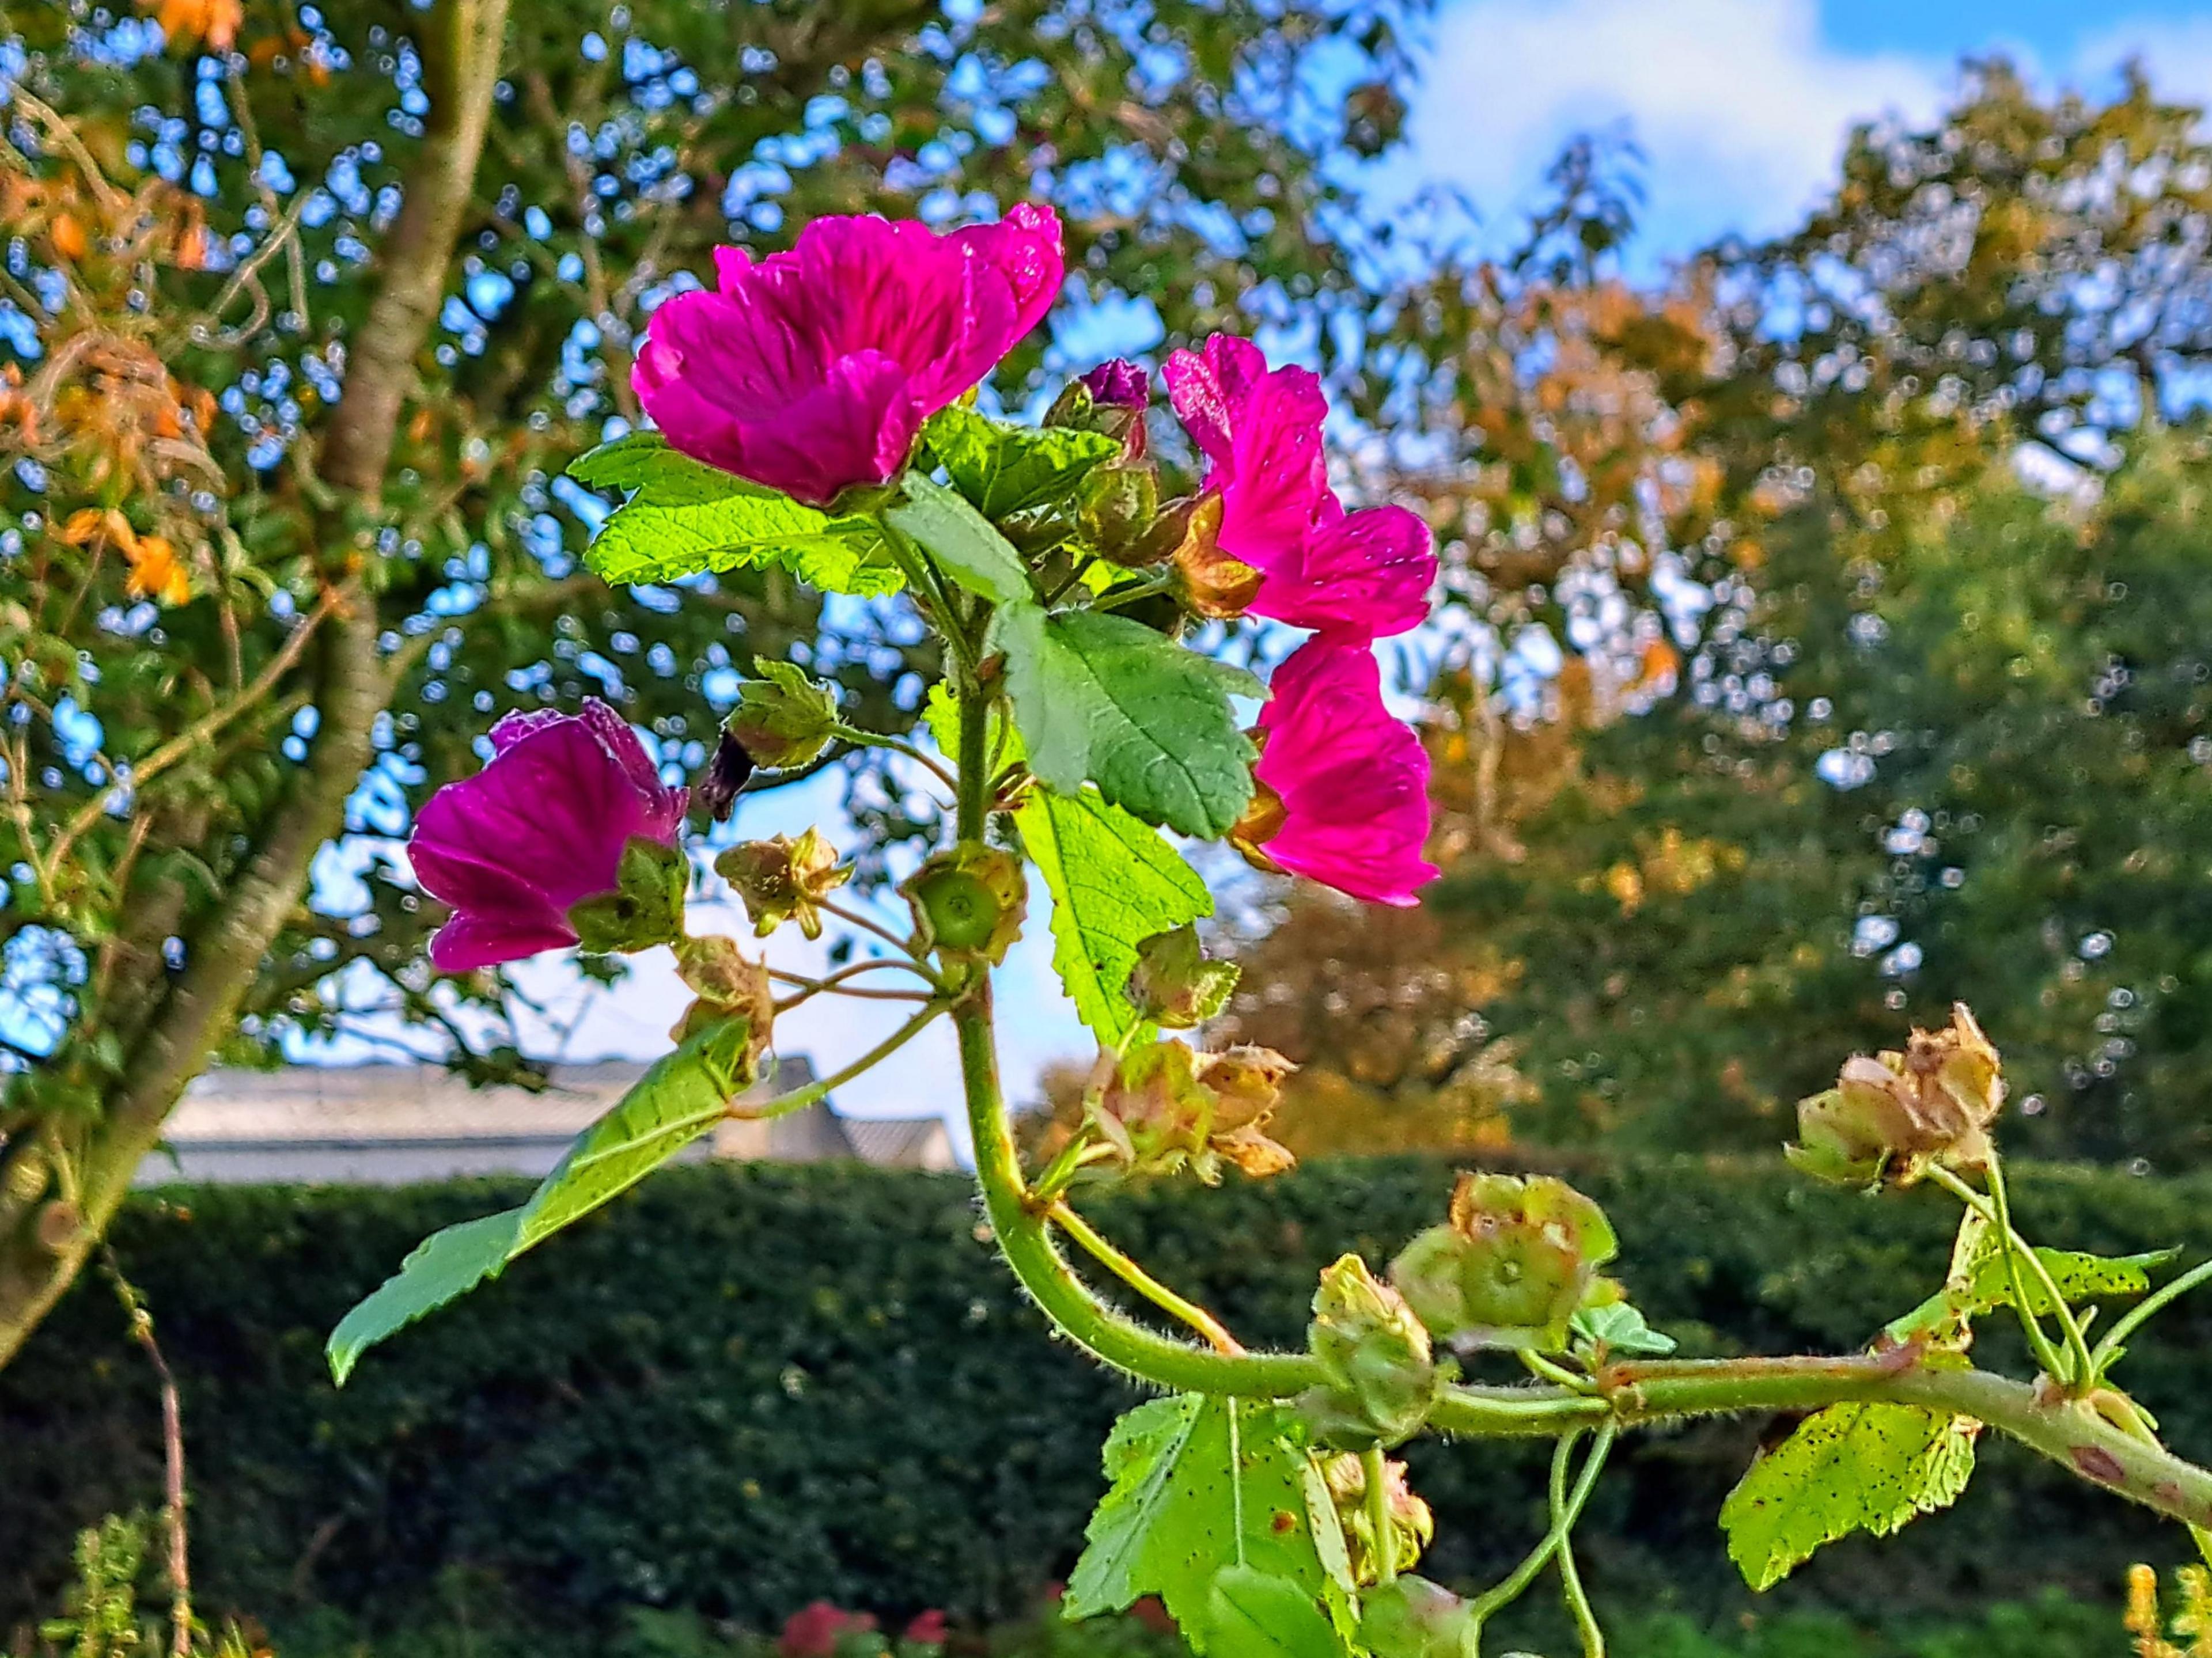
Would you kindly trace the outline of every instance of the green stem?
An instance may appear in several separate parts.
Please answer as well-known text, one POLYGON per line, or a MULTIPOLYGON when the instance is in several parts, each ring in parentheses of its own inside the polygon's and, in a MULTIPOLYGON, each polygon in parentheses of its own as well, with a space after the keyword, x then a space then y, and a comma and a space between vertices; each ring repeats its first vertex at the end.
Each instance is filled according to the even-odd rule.
POLYGON ((1992 1147, 1988 1159, 1987 1177, 1992 1205, 2002 1242, 2012 1257, 2014 1294, 2020 1295, 2019 1270, 2023 1265, 2033 1272, 2051 1300, 2067 1343, 2072 1370, 2071 1377, 2060 1376, 2082 1389, 2090 1386, 2094 1375, 2094 1362, 2080 1322, 2043 1260, 2013 1226, 2008 1191, 1999 1157, 1992 1147))
POLYGON ((1088 1123, 1078 1126, 1066 1142, 1046 1165, 1031 1186, 1032 1202, 1042 1204, 1059 1199, 1086 1162, 1095 1145, 1091 1127, 1088 1123))
POLYGON ((2128 1336, 2178 1297, 2212 1278, 2212 1260, 2209 1260, 2161 1286, 2116 1321, 2100 1341, 2092 1354, 2093 1374, 2100 1376, 2118 1356, 2128 1336))
POLYGON ((814 900, 817 908, 872 934, 890 944, 917 963, 926 965, 911 938, 902 938, 885 926, 850 908, 824 896, 814 900))
POLYGON ((2013 1228, 1994 1154, 1990 1163, 1991 1193, 1985 1197, 1954 1172, 1936 1163, 1929 1166, 1929 1176, 1990 1223, 1996 1232, 2005 1263, 2015 1313, 2041 1371, 2062 1384, 2070 1383, 2069 1367, 2043 1328, 2027 1291, 2025 1263, 2040 1275, 2049 1297, 2065 1318, 2078 1343, 2080 1332, 2050 1275, 2027 1242, 2013 1228))
POLYGON ((830 735, 836 739, 856 746, 878 749, 898 754, 921 765, 931 773, 949 789, 957 789, 957 782, 953 774, 939 761, 913 744, 898 738, 842 725, 832 727, 830 735))
POLYGON ((886 516, 878 513, 875 520, 895 561, 906 576, 916 600, 951 646, 968 686, 977 682, 979 659, 959 613, 932 559, 891 524, 886 516))
POLYGON ((1362 1453, 1366 1506, 1378 1585, 1394 1582, 1397 1575, 1395 1528, 1389 1509, 1386 1462, 1382 1450, 1378 1446, 1362 1453))
POLYGON ((1592 1378, 1580 1375, 1537 1353, 1524 1350, 1518 1354, 1522 1364, 1535 1376, 1578 1394, 1592 1394, 1599 1390, 1592 1378))
POLYGON ((1054 1202, 1047 1209, 1048 1217, 1079 1246, 1134 1291, 1200 1333, 1218 1352, 1239 1357, 1246 1351, 1212 1314, 1161 1284, 1064 1203, 1054 1202))
MULTIPOLYGON (((1618 1430, 1609 1421, 1597 1429, 1595 1439, 1571 1496, 1553 1509, 1550 1530, 1508 1577, 1470 1602, 1469 1613, 1478 1628, 1523 1593, 1565 1542, 1604 1466, 1618 1430)), ((1555 1486, 1565 1489, 1565 1470, 1583 1435, 1578 1430, 1562 1437, 1554 1452, 1552 1478, 1555 1486)))
POLYGON ((1582 1582, 1570 1534, 1572 1523, 1568 1513, 1565 1457, 1554 1455, 1549 1482, 1548 1497, 1551 1525, 1561 1539, 1558 1549, 1558 1565, 1563 1596, 1576 1624, 1585 1658, 1605 1658, 1604 1636, 1582 1582))
POLYGON ((934 999, 873 1048, 838 1071, 753 1108, 733 1106, 725 1114, 742 1121, 763 1121, 782 1116, 808 1107, 890 1056, 949 1009, 950 1002, 934 999))

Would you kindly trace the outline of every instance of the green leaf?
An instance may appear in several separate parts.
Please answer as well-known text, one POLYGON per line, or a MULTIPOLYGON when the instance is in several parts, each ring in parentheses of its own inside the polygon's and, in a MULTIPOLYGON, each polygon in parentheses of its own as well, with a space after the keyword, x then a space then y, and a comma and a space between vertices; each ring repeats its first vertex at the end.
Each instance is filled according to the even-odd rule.
POLYGON ((1220 1658, 1344 1658, 1346 1648, 1311 1591, 1293 1580, 1234 1563, 1216 1572, 1208 1594, 1207 1647, 1220 1658))
POLYGON ((1002 607, 994 617, 987 649, 1005 653, 1006 683, 1033 773, 1057 793, 1073 797, 1085 780, 1096 782, 1103 798, 1142 818, 1200 838, 1219 838, 1238 820, 1251 796, 1254 746, 1239 728, 1228 699, 1232 694, 1264 698, 1261 683, 1243 670, 1202 656, 1126 617, 1082 610, 1050 614, 1026 604, 1002 607))
POLYGON ((1806 1419, 1784 1444, 1756 1462, 1724 1503, 1720 1517, 1730 1554, 1753 1590, 1764 1590, 1782 1579, 1823 1545, 1855 1531, 1888 1535, 1920 1514, 1948 1506, 1962 1492, 1972 1471, 1978 1424, 1965 1418, 1892 1404, 1845 1404, 1828 1407, 1806 1419))
MULTIPOLYGON (((1972 1320, 1980 1314, 2014 1303, 2010 1273, 1992 1229, 1978 1212, 1970 1209, 1963 1214, 1944 1288, 1885 1328, 1889 1339, 1900 1344, 1921 1337, 1948 1345, 1962 1339, 1972 1320)), ((2149 1272, 2177 1257, 2178 1248, 2107 1258, 2087 1253, 2038 1248, 2034 1251, 2069 1304, 2093 1298, 2144 1294, 2149 1288, 2149 1272)), ((2022 1270, 2029 1302, 2037 1315, 2054 1313, 2051 1297, 2032 1272, 2022 1270)))
POLYGON ((635 1184, 715 1126, 730 1100, 751 1083, 750 1023, 732 1015, 706 1026, 648 1068, 618 1104, 585 1131, 523 1206, 442 1230, 416 1248, 394 1276, 346 1314, 325 1344, 333 1379, 342 1387, 365 1351, 416 1319, 498 1275, 512 1260, 635 1184))
POLYGON ((629 498, 609 517, 584 553, 586 566, 611 584, 659 583, 706 573, 775 565, 822 590, 869 596, 896 592, 904 579, 883 547, 877 526, 863 517, 838 518, 675 452, 658 432, 635 433, 580 456, 568 467, 568 475, 591 488, 629 490, 629 498))
POLYGON ((924 427, 924 439, 961 494, 988 518, 995 519, 1070 496, 1089 471, 1120 452, 1121 440, 1104 434, 1059 427, 1030 428, 994 420, 958 404, 933 415, 924 427))
MULTIPOLYGON (((2038 1248, 2033 1252, 2051 1276, 2061 1296, 2069 1304, 2094 1298, 2144 1294, 2150 1287, 2148 1271, 2177 1258, 2179 1249, 2167 1249, 2119 1257, 2106 1257, 2087 1253, 2038 1248)), ((2003 1255, 1992 1243, 1975 1259, 1966 1290, 1978 1312, 2014 1304, 2014 1292, 2003 1255)), ((2043 1315, 2054 1311, 2051 1294, 2023 1264, 2023 1274, 2032 1311, 2043 1315)))
POLYGON ((729 1016, 699 1031, 649 1067, 618 1104, 581 1133, 524 1208, 513 1252, 518 1254, 601 1206, 635 1183, 714 1127, 734 1096, 750 1084, 749 1021, 742 1016, 729 1016))
POLYGON ((524 1210, 518 1208, 461 1223, 431 1235, 408 1254, 398 1272, 348 1312, 326 1340, 326 1357, 335 1383, 344 1386, 362 1352, 398 1330, 500 1272, 510 1258, 524 1210))
POLYGON ((1034 604, 1035 597, 1025 566, 1017 551, 981 513, 957 492, 914 471, 902 481, 908 501, 886 511, 886 521, 925 548, 957 583, 997 605, 1034 604))
POLYGON ((1628 1303, 1622 1301, 1579 1309, 1571 1319, 1570 1330, 1578 1345, 1602 1345, 1612 1354, 1657 1357, 1672 1353, 1678 1345, 1674 1339, 1652 1328, 1639 1310, 1628 1303))
POLYGON ((1144 939, 1212 914, 1213 903, 1206 884, 1159 833, 1088 789, 1070 796, 1035 790, 1014 815, 1018 833, 1053 897, 1054 964, 1079 1016, 1103 1045, 1113 1046, 1142 1022, 1123 990, 1144 939))
POLYGON ((1296 1418, 1274 1404, 1186 1394, 1150 1402, 1127 1413, 1105 1445, 1104 1467, 1111 1485, 1086 1528, 1087 1546, 1070 1579, 1063 1608, 1070 1619, 1121 1610, 1147 1594, 1159 1595, 1194 1651, 1205 1652, 1215 1576, 1224 1566, 1239 1565, 1288 1581, 1310 1599, 1320 1597, 1329 1581, 1318 1552, 1306 1489, 1306 1455, 1292 1441, 1296 1418))

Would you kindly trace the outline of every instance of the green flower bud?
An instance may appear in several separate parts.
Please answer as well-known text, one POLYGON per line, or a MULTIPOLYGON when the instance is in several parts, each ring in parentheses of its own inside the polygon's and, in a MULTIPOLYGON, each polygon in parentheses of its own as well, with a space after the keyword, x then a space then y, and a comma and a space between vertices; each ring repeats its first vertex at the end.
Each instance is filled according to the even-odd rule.
POLYGON ((1569 1321, 1599 1283, 1595 1270, 1617 1252, 1617 1240, 1597 1205, 1555 1178, 1468 1173, 1462 1176, 1452 1199, 1449 1222, 1419 1235, 1392 1264, 1390 1279, 1431 1333, 1466 1345, 1563 1350, 1569 1321))
POLYGON ((1415 1576, 1402 1575, 1391 1582, 1371 1588, 1362 1595, 1358 1643, 1377 1658, 1478 1658, 1480 1629, 1468 1602, 1431 1582, 1415 1576))
POLYGON ((1913 1029, 1904 1051, 1851 1058, 1842 1068, 1837 1086, 1799 1102, 1799 1142, 1785 1150, 1793 1164, 1817 1178, 1863 1187, 1887 1181, 1899 1187, 1915 1184, 1931 1163, 1966 1170, 1986 1166, 1991 1150, 1989 1131, 2006 1098, 2000 1058, 1964 1004, 1959 1004, 1950 1025, 1937 1032, 1913 1029))
POLYGON ((1352 1449, 1401 1442, 1420 1428, 1440 1382, 1428 1331, 1397 1291, 1375 1278, 1360 1256, 1347 1254, 1323 1272, 1313 1303, 1314 1318, 1309 1331, 1310 1346, 1329 1382, 1302 1397, 1300 1404, 1323 1442, 1352 1449))
POLYGON ((1182 1042, 1147 1042, 1119 1061, 1105 1054, 1093 1084, 1094 1121, 1133 1172, 1164 1173, 1188 1166, 1208 1184, 1217 1181, 1224 1162, 1256 1178, 1281 1172, 1294 1165, 1293 1154, 1266 1135, 1262 1127, 1279 1098, 1279 1084, 1292 1067, 1282 1056, 1265 1048, 1241 1047, 1215 1054, 1200 1054, 1182 1042))
POLYGON ((754 923, 757 937, 767 937, 786 920, 795 920, 807 939, 817 938, 823 929, 818 903, 851 878, 851 866, 838 865, 836 852, 811 826, 796 841, 781 835, 768 840, 741 843, 720 854, 714 866, 741 896, 754 923))
POLYGON ((1188 1029, 1219 1013, 1237 982, 1241 971, 1234 963, 1205 959, 1195 927, 1188 925, 1146 938, 1139 946, 1139 959, 1127 981, 1127 999, 1143 1017, 1159 1026, 1188 1029))
POLYGON ((618 862, 617 890, 579 902, 567 914, 582 950, 596 954, 636 953, 681 938, 690 866, 684 854, 678 849, 643 835, 629 840, 618 862))
POLYGON ((1142 556, 1158 512, 1158 477, 1151 466, 1106 465, 1094 471, 1087 481, 1079 518, 1085 539, 1111 562, 1127 565, 1140 565, 1150 561, 1142 556))
POLYGON ((725 728, 757 766, 781 769, 804 765, 817 758, 829 744, 839 724, 834 688, 813 679, 793 664, 767 659, 756 664, 763 677, 741 683, 738 706, 725 722, 725 728))
MULTIPOLYGON (((1355 1581, 1375 1584, 1382 1576, 1367 1503, 1366 1471, 1362 1456, 1345 1453, 1328 1459, 1322 1464, 1323 1478, 1343 1531, 1355 1581)), ((1433 1539, 1434 1520, 1427 1503, 1410 1491, 1403 1462, 1386 1459, 1383 1463, 1385 1498, 1391 1523, 1394 1570, 1409 1571, 1433 1539)))
POLYGON ((1026 914, 1027 885, 1019 859, 1001 848, 972 847, 934 855, 900 887, 913 912, 918 929, 932 947, 949 955, 974 957, 998 965, 1018 936, 1026 914))

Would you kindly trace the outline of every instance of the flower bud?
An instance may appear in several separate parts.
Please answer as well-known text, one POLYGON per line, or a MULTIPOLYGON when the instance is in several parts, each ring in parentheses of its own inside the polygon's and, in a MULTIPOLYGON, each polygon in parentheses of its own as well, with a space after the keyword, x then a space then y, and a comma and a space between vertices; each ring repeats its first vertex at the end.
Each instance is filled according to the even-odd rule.
POLYGON ((598 954, 636 953, 681 938, 690 865, 681 850, 641 835, 627 841, 618 861, 616 890, 582 900, 569 909, 566 916, 582 950, 598 954))
POLYGON ((1224 1161, 1255 1178, 1282 1172, 1296 1162, 1291 1153, 1261 1132, 1279 1098, 1280 1081, 1292 1068, 1289 1061, 1268 1049, 1242 1047, 1215 1054, 1200 1054, 1181 1042, 1163 1041, 1146 1043, 1117 1062, 1111 1054, 1102 1055, 1092 1091, 1097 1102, 1093 1121, 1133 1172, 1162 1173, 1188 1166, 1209 1185, 1218 1181, 1224 1161))
POLYGON ((1480 1629, 1468 1602, 1435 1583, 1416 1576, 1401 1575, 1390 1583, 1379 1585, 1362 1594, 1360 1601, 1359 1644, 1376 1658, 1478 1658, 1480 1629))
POLYGON ((671 1035, 679 1043, 708 1020, 738 1014, 749 1020, 750 1033, 750 1064, 755 1067, 771 1039, 775 1013, 773 987, 763 961, 748 959, 732 939, 718 935, 680 938, 675 949, 679 976, 697 998, 671 1035))
POLYGON ((1396 1290, 1374 1278, 1362 1258, 1348 1254, 1323 1272, 1314 1301, 1309 1346, 1329 1381, 1301 1398, 1300 1406, 1322 1442, 1353 1450, 1400 1442, 1419 1429, 1440 1382, 1428 1332, 1396 1290))
POLYGON ((1195 927, 1188 925, 1150 937, 1139 944, 1137 962, 1127 984, 1127 999, 1146 1019, 1167 1029, 1189 1029, 1219 1013, 1238 981, 1240 970, 1234 963, 1205 959, 1195 927))
POLYGON ((1991 1153, 1989 1131, 2006 1098, 1999 1056, 1966 1006, 1959 1004, 1950 1025, 1937 1032, 1913 1029, 1905 1051, 1850 1058, 1842 1068, 1837 1086, 1799 1102, 1799 1142, 1785 1150, 1793 1164, 1817 1178, 1863 1187, 1887 1181, 1901 1187, 1916 1183, 1931 1163, 1963 1170, 1984 1167, 1991 1153))
POLYGON ((1157 477, 1152 467, 1114 465, 1101 467, 1087 479, 1079 519, 1086 540, 1105 557, 1118 564, 1137 566, 1150 562, 1143 556, 1158 508, 1157 477))
POLYGON ((947 954, 974 957, 998 965, 1018 936, 1026 914, 1027 886, 1019 859, 1000 847, 971 847, 933 855, 899 888, 908 899, 920 932, 931 946, 947 954))
POLYGON ((1604 1293, 1595 1271, 1618 1250, 1612 1230, 1596 1205, 1556 1178, 1465 1173, 1455 1190, 1448 1224, 1418 1235, 1392 1264, 1390 1279, 1431 1333, 1468 1345, 1559 1350, 1565 1345, 1568 1321, 1589 1295, 1604 1293))
POLYGON ((851 866, 838 865, 836 853, 816 829, 811 827, 795 841, 781 834, 768 840, 740 843, 718 856, 714 867, 739 895, 754 922, 757 937, 767 937, 787 920, 796 920, 805 938, 818 938, 823 928, 818 904, 851 878, 851 866))
MULTIPOLYGON (((1356 1582, 1376 1584, 1381 1576, 1375 1539, 1367 1508, 1366 1469, 1361 1456, 1345 1453, 1328 1459, 1322 1465, 1324 1482, 1337 1511, 1356 1582)), ((1391 1523, 1394 1570, 1409 1571, 1433 1538, 1434 1518, 1427 1504, 1409 1490, 1403 1462, 1385 1459, 1383 1471, 1386 1503, 1391 1523)))
POLYGON ((735 735, 726 729, 722 732, 706 774, 694 792, 699 803, 706 808, 712 821, 720 823, 730 820, 737 797, 757 768, 754 758, 735 735))
POLYGON ((811 677, 793 664, 769 659, 756 664, 763 677, 742 683, 738 705, 724 724, 726 732, 757 765, 780 770, 805 764, 818 756, 830 743, 838 725, 835 689, 811 677))

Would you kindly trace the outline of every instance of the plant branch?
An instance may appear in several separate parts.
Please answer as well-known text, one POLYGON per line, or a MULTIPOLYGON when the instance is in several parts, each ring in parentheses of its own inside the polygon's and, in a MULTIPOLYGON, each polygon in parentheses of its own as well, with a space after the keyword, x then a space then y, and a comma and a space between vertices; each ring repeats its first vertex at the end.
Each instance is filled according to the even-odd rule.
POLYGON ((1200 1333, 1218 1352, 1234 1357, 1244 1355, 1245 1350, 1211 1313, 1164 1285, 1090 1225, 1088 1222, 1063 1202, 1054 1201, 1046 1210, 1047 1216, 1075 1242, 1139 1294, 1200 1333))
POLYGON ((947 1010, 949 1002, 935 999, 882 1042, 859 1058, 835 1072, 757 1106, 744 1108, 733 1103, 725 1114, 738 1121, 765 1121, 786 1115, 815 1103, 896 1053, 947 1010))
POLYGON ((1369 1448, 1362 1455, 1365 1502, 1373 1550, 1377 1584, 1393 1583, 1397 1575, 1395 1527, 1389 1507, 1385 1455, 1379 1446, 1369 1448))
MULTIPOLYGON (((1565 1549, 1572 1529, 1603 1467, 1617 1433, 1616 1425, 1608 1421, 1597 1428, 1595 1438, 1571 1495, 1552 1507, 1549 1531, 1508 1577, 1470 1602, 1469 1612, 1477 1628, 1525 1592, 1554 1554, 1565 1549)), ((1553 1491, 1565 1491, 1565 1470, 1583 1435, 1578 1430, 1562 1437, 1555 1449, 1551 1477, 1553 1491)))
POLYGON ((2212 1260, 2208 1260, 2159 1288, 2115 1322, 2098 1344, 2092 1355, 2094 1373, 2100 1375, 2112 1363, 2127 1338, 2148 1320, 2187 1291, 2212 1278, 2212 1260))

